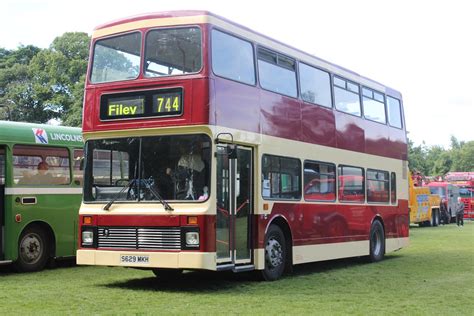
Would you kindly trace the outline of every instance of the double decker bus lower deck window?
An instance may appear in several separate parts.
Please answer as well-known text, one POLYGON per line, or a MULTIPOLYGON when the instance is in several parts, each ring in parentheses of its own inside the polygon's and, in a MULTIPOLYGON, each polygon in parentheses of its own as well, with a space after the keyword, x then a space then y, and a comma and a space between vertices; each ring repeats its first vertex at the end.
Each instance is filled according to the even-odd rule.
POLYGON ((207 200, 210 190, 210 176, 211 142, 210 137, 200 134, 195 135, 177 135, 118 138, 98 140, 91 140, 86 143, 87 160, 84 176, 84 200, 88 202, 117 200, 116 201, 156 201, 161 198, 166 200, 195 201, 202 201, 207 200))

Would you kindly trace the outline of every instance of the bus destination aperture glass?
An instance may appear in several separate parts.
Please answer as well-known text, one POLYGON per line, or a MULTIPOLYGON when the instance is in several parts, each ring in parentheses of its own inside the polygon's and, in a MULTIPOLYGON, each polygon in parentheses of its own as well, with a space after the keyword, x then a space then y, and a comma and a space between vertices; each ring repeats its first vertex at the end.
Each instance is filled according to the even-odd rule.
POLYGON ((127 116, 132 116, 140 115, 144 114, 144 106, 145 98, 142 96, 135 97, 129 97, 113 98, 109 98, 107 102, 107 118, 113 118, 127 116))
POLYGON ((100 118, 104 121, 108 120, 140 118, 149 117, 179 116, 183 113, 182 88, 171 89, 125 93, 110 95, 102 95, 101 102, 100 118))

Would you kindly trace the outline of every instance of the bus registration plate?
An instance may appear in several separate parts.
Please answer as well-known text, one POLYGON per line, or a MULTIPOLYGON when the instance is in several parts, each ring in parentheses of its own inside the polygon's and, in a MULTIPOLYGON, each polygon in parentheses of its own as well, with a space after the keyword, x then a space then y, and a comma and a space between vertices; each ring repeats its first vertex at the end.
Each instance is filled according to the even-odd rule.
POLYGON ((120 262, 123 264, 149 264, 149 256, 147 255, 120 255, 120 262))

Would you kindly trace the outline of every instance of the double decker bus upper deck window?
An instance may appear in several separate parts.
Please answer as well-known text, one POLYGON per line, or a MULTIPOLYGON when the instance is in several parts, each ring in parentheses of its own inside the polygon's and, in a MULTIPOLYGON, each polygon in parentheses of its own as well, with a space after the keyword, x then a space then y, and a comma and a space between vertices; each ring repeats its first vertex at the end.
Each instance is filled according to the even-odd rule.
POLYGON ((159 29, 150 31, 146 36, 145 53, 144 74, 148 77, 153 77, 177 75, 192 73, 198 72, 201 68, 202 61, 201 44, 201 30, 197 27, 185 27, 181 28, 159 29))
POLYGON ((387 96, 387 103, 389 123, 392 127, 402 128, 402 122, 401 107, 400 102, 399 100, 389 96, 387 96))
POLYGON ((127 34, 101 40, 97 41, 94 48, 92 68, 90 81, 93 83, 101 83, 124 80, 134 79, 138 77, 139 73, 141 42, 141 34, 136 32, 135 33, 127 34))

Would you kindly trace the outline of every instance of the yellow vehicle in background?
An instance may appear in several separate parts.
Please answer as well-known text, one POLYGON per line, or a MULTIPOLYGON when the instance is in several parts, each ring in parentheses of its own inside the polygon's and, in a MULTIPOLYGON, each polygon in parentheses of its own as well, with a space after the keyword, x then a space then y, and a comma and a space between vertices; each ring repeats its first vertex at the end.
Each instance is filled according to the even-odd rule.
POLYGON ((409 198, 410 220, 410 224, 419 224, 420 227, 425 226, 438 226, 440 222, 441 198, 438 194, 431 194, 429 187, 424 187, 419 183, 415 183, 411 174, 409 175, 409 198))

